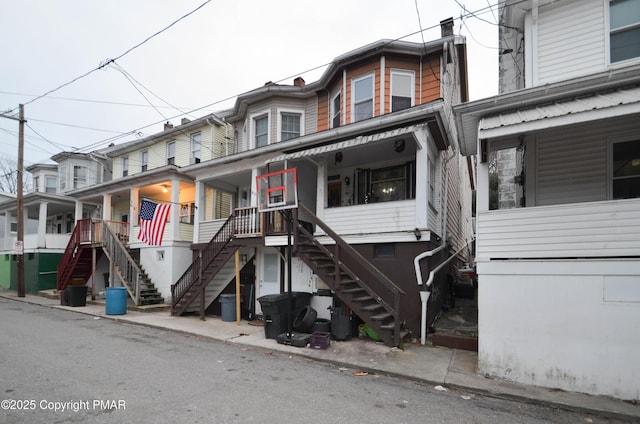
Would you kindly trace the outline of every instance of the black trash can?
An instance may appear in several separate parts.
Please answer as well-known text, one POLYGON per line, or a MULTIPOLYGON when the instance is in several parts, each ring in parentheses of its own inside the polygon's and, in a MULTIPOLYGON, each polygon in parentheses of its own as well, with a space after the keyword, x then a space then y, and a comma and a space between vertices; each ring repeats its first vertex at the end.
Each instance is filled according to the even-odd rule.
MULTIPOLYGON (((261 296, 257 299, 260 303, 264 321, 265 337, 269 339, 276 339, 279 335, 288 331, 289 317, 289 293, 280 293, 261 296)), ((309 306, 312 294, 305 292, 291 292, 292 307, 291 308, 293 312, 291 317, 292 323, 296 316, 305 306, 309 306)))
POLYGON ((347 340, 351 339, 352 335, 352 319, 350 313, 346 307, 335 307, 331 309, 331 337, 335 340, 347 340))
POLYGON ((66 302, 68 306, 77 307, 86 306, 86 300, 88 289, 88 287, 83 285, 74 285, 72 286, 67 286, 65 289, 66 302))

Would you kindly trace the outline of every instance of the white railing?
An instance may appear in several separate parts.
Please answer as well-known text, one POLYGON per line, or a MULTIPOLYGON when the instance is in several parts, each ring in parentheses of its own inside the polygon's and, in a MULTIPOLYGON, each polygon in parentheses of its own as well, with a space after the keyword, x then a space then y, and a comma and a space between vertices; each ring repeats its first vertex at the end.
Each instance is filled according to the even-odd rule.
POLYGON ((636 256, 640 250, 640 199, 569 204, 479 212, 477 231, 477 260, 504 259, 602 257, 636 256))
POLYGON ((338 234, 344 235, 349 234, 370 234, 379 233, 382 227, 385 232, 408 231, 412 231, 416 226, 416 200, 405 200, 392 202, 372 203, 363 205, 345 206, 325 209, 322 220, 338 234))

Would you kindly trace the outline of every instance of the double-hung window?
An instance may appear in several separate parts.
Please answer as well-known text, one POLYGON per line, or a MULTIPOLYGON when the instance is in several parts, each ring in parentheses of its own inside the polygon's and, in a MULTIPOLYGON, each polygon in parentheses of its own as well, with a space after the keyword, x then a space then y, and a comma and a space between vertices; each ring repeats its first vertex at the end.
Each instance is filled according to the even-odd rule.
POLYGON ((612 151, 613 160, 612 179, 612 195, 613 199, 640 198, 640 138, 638 140, 614 143, 612 151))
POLYGON ((67 173, 67 169, 66 165, 61 165, 59 168, 58 172, 59 178, 59 182, 60 192, 64 192, 66 189, 67 173))
POLYGON ((629 59, 640 57, 640 2, 636 0, 611 0, 609 4, 610 32, 610 62, 613 63, 629 59))
POLYGON ((48 193, 56 193, 56 190, 57 180, 55 177, 51 176, 46 176, 45 179, 45 192, 48 193))
POLYGON ((143 172, 147 171, 148 167, 148 150, 147 152, 146 150, 141 152, 140 157, 141 168, 141 172, 143 172))
POLYGON ((281 128, 281 135, 280 140, 283 141, 299 137, 301 134, 301 113, 282 112, 280 124, 281 128))
POLYGON ((258 117, 254 118, 254 127, 255 147, 262 147, 268 145, 268 115, 265 114, 258 117))
POLYGON ((391 70, 391 111, 394 112, 414 106, 414 99, 415 85, 414 81, 415 77, 413 72, 397 70, 391 70))
POLYGON ((201 134, 202 133, 199 132, 191 134, 192 163, 200 163, 201 159, 201 134))
POLYGON ((355 122, 373 117, 374 109, 374 74, 372 73, 353 80, 352 87, 352 105, 353 103, 352 112, 352 121, 355 122))
POLYGON ((74 181, 73 185, 74 189, 86 187, 87 183, 87 168, 84 166, 79 166, 75 165, 73 169, 74 175, 74 181))
POLYGON ((331 128, 336 128, 340 126, 341 122, 341 93, 339 92, 332 98, 331 105, 331 128))
POLYGON ((167 143, 167 164, 171 165, 175 164, 176 147, 175 142, 176 141, 171 141, 167 143))
POLYGON ((123 158, 122 156, 122 176, 124 177, 128 176, 129 166, 129 160, 128 156, 124 156, 123 158))

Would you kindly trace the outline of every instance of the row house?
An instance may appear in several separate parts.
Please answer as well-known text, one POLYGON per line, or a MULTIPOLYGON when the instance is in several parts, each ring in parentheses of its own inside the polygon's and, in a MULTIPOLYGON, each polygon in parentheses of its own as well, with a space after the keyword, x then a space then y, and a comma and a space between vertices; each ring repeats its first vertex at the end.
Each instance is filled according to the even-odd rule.
POLYGON ((633 327, 640 317, 640 0, 521 0, 500 2, 500 95, 453 107, 464 155, 477 155, 477 269, 479 281, 479 373, 523 383, 638 401, 640 397, 640 369, 636 357, 640 335, 633 327))
POLYGON ((471 162, 460 156, 452 123, 451 105, 467 100, 467 81, 464 40, 452 34, 452 19, 442 22, 442 38, 425 44, 382 39, 335 58, 318 81, 308 83, 297 77, 290 86, 270 83, 239 96, 225 118, 233 127, 234 154, 188 167, 185 172, 194 178, 197 206, 203 202, 209 190, 219 190, 232 196, 234 213, 229 219, 209 220, 198 207, 193 248, 198 256, 187 272, 171 287, 172 312, 176 315, 200 309, 201 315, 230 282, 228 278, 217 278, 214 270, 232 265, 234 251, 254 264, 255 280, 254 304, 243 305, 261 314, 261 304, 255 298, 286 291, 289 280, 293 291, 316 293, 311 302, 321 315, 331 305, 342 304, 375 330, 385 342, 396 346, 407 333, 417 336, 422 333, 421 312, 428 309, 428 321, 432 321, 443 301, 446 272, 437 275, 432 297, 422 295, 430 305, 421 305, 421 292, 429 293, 422 284, 434 267, 455 256, 457 262, 469 261, 469 244, 472 240, 471 205, 471 162), (296 174, 298 205, 292 215, 293 259, 288 265, 285 257, 287 242, 287 215, 279 211, 259 212, 265 200, 256 180, 269 173, 285 181, 293 168, 296 174), (427 251, 431 260, 418 261, 427 251))

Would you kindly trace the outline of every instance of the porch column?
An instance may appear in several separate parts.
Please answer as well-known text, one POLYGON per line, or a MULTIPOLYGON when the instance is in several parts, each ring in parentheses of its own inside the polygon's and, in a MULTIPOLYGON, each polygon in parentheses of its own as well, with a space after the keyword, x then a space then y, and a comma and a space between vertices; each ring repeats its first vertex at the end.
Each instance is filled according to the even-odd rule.
POLYGON ((170 239, 175 241, 176 240, 180 240, 180 200, 179 196, 180 186, 180 181, 176 179, 172 179, 171 194, 171 202, 172 206, 170 210, 171 232, 170 239))
POLYGON ((82 201, 76 199, 75 203, 74 222, 76 223, 83 218, 83 205, 82 201))
POLYGON ((199 243, 199 230, 200 222, 204 220, 205 214, 205 189, 204 184, 200 181, 195 181, 195 206, 196 208, 194 216, 193 229, 193 243, 199 243))
MULTIPOLYGON (((489 161, 481 164, 482 148, 480 140, 478 140, 478 148, 477 177, 477 185, 476 204, 477 212, 489 211, 489 161)), ((487 153, 489 150, 489 143, 487 139, 487 153)))
POLYGON ((102 209, 102 217, 100 217, 104 220, 111 220, 112 218, 111 213, 112 215, 112 207, 111 203, 112 195, 110 194, 103 194, 102 209))
POLYGON ((137 240, 137 234, 134 235, 134 227, 139 225, 139 216, 138 212, 139 198, 139 187, 131 187, 129 195, 130 200, 129 219, 130 224, 129 227, 129 240, 137 240))
POLYGON ((4 250, 10 250, 12 249, 12 245, 11 240, 12 242, 11 229, 11 221, 13 216, 11 212, 9 211, 5 211, 4 236, 4 250))
POLYGON ((256 206, 258 205, 257 196, 257 189, 255 185, 255 182, 258 175, 259 170, 257 168, 253 168, 251 173, 250 196, 250 206, 256 206))
POLYGON ((47 218, 48 202, 41 201, 39 205, 38 227, 37 242, 37 248, 46 248, 46 222, 47 218))
POLYGON ((324 214, 326 202, 327 173, 327 167, 326 162, 323 160, 319 161, 319 165, 317 169, 317 180, 316 203, 316 215, 320 220, 324 220, 324 214))
MULTIPOLYGON (((416 227, 420 229, 429 228, 428 217, 428 205, 429 179, 429 161, 428 136, 426 128, 415 132, 417 148, 416 153, 416 191, 415 198, 416 204, 415 213, 416 227)), ((431 162, 435 167, 436 157, 431 162)), ((436 223, 432 223, 431 228, 436 228, 436 223)))

